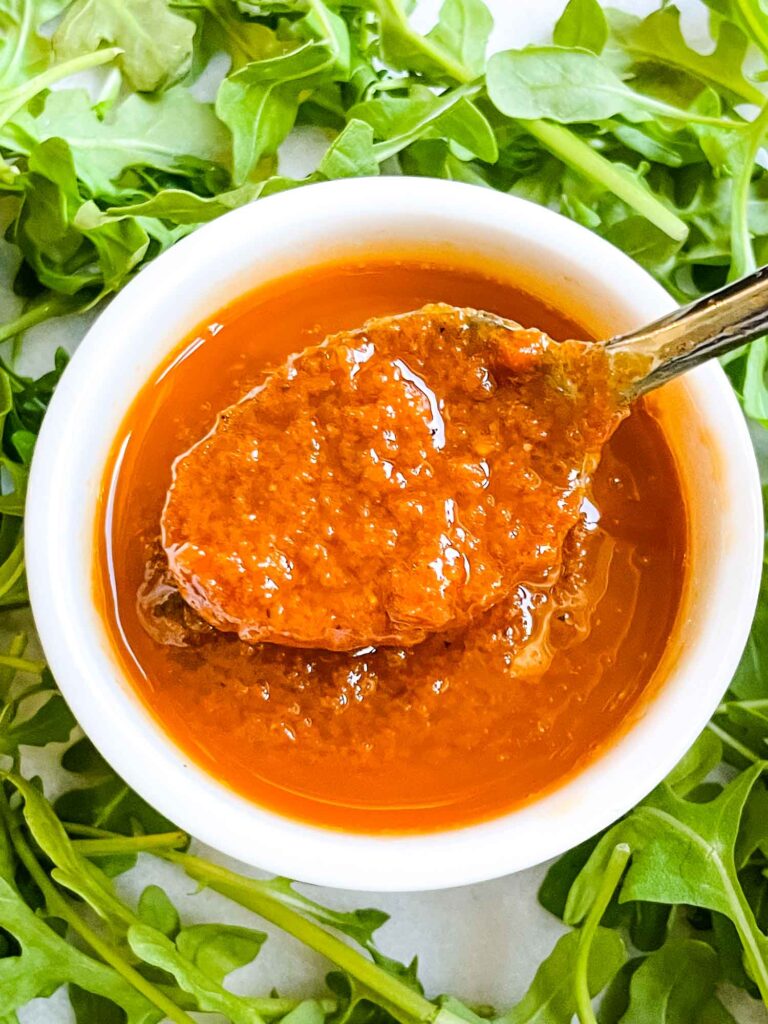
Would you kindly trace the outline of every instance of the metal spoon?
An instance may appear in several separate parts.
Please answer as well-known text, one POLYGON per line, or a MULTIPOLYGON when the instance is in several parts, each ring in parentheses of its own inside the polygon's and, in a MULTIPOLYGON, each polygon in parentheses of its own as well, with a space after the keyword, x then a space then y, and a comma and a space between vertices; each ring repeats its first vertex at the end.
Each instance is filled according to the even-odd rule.
POLYGON ((650 360, 650 366, 645 365, 642 378, 632 380, 627 389, 628 397, 636 398, 708 360, 722 355, 768 332, 768 266, 764 266, 751 274, 705 297, 679 309, 640 329, 611 339, 605 343, 610 353, 643 356, 650 360))

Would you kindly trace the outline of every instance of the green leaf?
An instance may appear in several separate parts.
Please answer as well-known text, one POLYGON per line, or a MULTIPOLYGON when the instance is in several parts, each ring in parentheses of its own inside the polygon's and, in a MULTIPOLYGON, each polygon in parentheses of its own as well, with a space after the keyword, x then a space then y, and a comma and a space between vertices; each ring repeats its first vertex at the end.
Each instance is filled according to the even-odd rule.
POLYGON ((553 40, 557 46, 582 48, 600 55, 608 38, 608 23, 598 0, 569 0, 554 29, 553 40))
POLYGON ((400 154, 400 162, 404 173, 412 175, 443 178, 460 181, 485 187, 492 187, 481 166, 473 162, 460 159, 451 150, 450 144, 442 140, 422 140, 409 146, 400 154))
POLYGON ((249 63, 223 81, 219 88, 216 99, 216 114, 231 130, 233 143, 233 171, 236 184, 241 184, 256 173, 259 164, 264 158, 273 156, 294 125, 303 92, 324 81, 344 80, 349 75, 349 40, 345 23, 319 0, 313 0, 310 12, 301 22, 308 39, 292 51, 249 63))
POLYGON ((294 188, 316 179, 310 178, 298 180, 276 176, 264 181, 250 184, 210 197, 201 197, 187 190, 177 189, 166 189, 159 191, 151 198, 143 202, 111 207, 102 212, 94 203, 84 203, 76 215, 75 225, 88 229, 131 217, 146 223, 148 219, 159 218, 183 225, 193 225, 209 221, 258 198, 294 188))
POLYGON ((266 933, 247 928, 221 924, 200 924, 187 927, 181 930, 176 938, 176 945, 180 953, 216 982, 222 983, 226 976, 235 970, 252 962, 256 957, 267 938, 266 933))
POLYGON ((50 41, 38 31, 43 24, 60 13, 70 0, 0 0, 0 91, 24 81, 49 63, 51 50, 50 41))
POLYGON ((538 891, 538 902, 548 911, 561 919, 564 915, 568 894, 576 878, 589 859, 600 837, 594 837, 569 850, 559 858, 549 867, 538 891))
POLYGON ((60 819, 119 833, 132 834, 138 832, 147 834, 171 831, 176 826, 151 807, 124 783, 104 761, 87 738, 82 738, 63 755, 62 765, 66 771, 79 775, 80 786, 66 791, 55 802, 55 812, 60 819))
POLYGON ((76 173, 69 148, 62 139, 52 138, 36 146, 31 153, 22 204, 12 230, 14 239, 41 282, 70 296, 88 287, 107 292, 117 288, 142 259, 148 247, 148 235, 137 222, 109 223, 90 230, 80 230, 74 226, 74 219, 81 202, 76 173))
POLYGON ((41 110, 34 115, 28 111, 19 114, 0 131, 0 144, 28 156, 36 144, 54 137, 64 137, 71 151, 77 175, 93 194, 109 194, 115 191, 115 183, 129 167, 150 167, 153 171, 186 176, 200 173, 202 165, 210 163, 225 164, 228 158, 228 134, 216 117, 211 106, 197 101, 181 86, 152 97, 133 94, 110 111, 107 119, 101 119, 92 108, 90 98, 84 90, 58 90, 47 95, 41 110))
POLYGON ((190 67, 195 24, 189 20, 171 11, 164 0, 74 0, 54 34, 53 43, 57 55, 62 61, 96 49, 103 44, 117 46, 123 51, 120 62, 127 78, 133 87, 140 91, 151 91, 168 86, 181 77, 190 67))
POLYGON ((483 0, 445 0, 440 10, 437 23, 425 37, 428 41, 445 53, 449 54, 473 76, 480 76, 485 68, 485 55, 489 36, 493 28, 493 18, 483 0))
POLYGON ((281 1024, 324 1024, 326 1015, 321 1005, 317 1000, 312 999, 308 999, 301 1002, 284 1017, 282 1019, 281 1024))
POLYGON ((68 991, 71 1006, 75 1016, 76 1024, 125 1024, 125 1017, 121 1008, 116 1004, 99 995, 94 994, 71 982, 68 991))
POLYGON ((8 552, 0 563, 0 607, 13 607, 20 603, 24 604, 27 600, 24 578, 24 547, 23 534, 20 526, 21 520, 12 520, 8 517, 3 517, 1 537, 5 541, 12 537, 13 543, 8 552), (8 528, 6 524, 12 524, 16 523, 8 528))
POLYGON ((761 104, 765 101, 762 92, 745 77, 743 69, 747 48, 747 40, 743 32, 733 23, 727 21, 714 24, 715 48, 711 53, 703 54, 689 47, 680 28, 680 10, 671 4, 651 13, 647 18, 635 23, 631 22, 616 32, 618 41, 634 60, 669 65, 691 74, 712 87, 731 101, 761 104))
POLYGON ((635 957, 626 962, 608 985, 601 1000, 598 1015, 599 1024, 620 1024, 621 1019, 629 1004, 629 989, 632 977, 643 961, 644 957, 635 957))
POLYGON ((35 841, 55 865, 52 876, 55 880, 83 898, 96 913, 114 927, 124 927, 131 921, 131 916, 116 896, 106 875, 80 854, 76 850, 50 804, 32 784, 17 774, 7 773, 6 778, 20 793, 24 802, 23 812, 25 821, 35 841))
POLYGON ((139 924, 128 928, 127 938, 132 951, 146 963, 164 970, 173 976, 181 988, 194 997, 199 1009, 209 1012, 221 1013, 234 1024, 263 1024, 261 1016, 255 1007, 249 1005, 248 1001, 228 992, 216 981, 182 955, 172 941, 155 929, 139 924))
POLYGON ((766 12, 760 0, 702 0, 706 5, 711 8, 727 21, 731 22, 740 28, 747 37, 751 39, 762 52, 764 56, 768 56, 768 25, 766 25, 766 12))
POLYGON ((553 46, 530 46, 520 50, 509 50, 493 55, 488 62, 487 80, 489 96, 498 109, 507 116, 530 120, 544 118, 563 123, 596 122, 621 114, 631 119, 643 120, 655 115, 682 120, 696 120, 696 115, 632 90, 597 55, 586 50, 564 48, 553 46))
POLYGON ((63 742, 68 739, 75 724, 75 719, 61 695, 55 692, 50 694, 42 705, 29 717, 17 715, 5 732, 0 726, 0 753, 14 753, 20 745, 37 746, 44 746, 51 742, 63 742))
POLYGON ((746 371, 743 387, 743 398, 745 410, 749 416, 759 421, 768 422, 768 338, 762 336, 751 343, 747 354, 746 371))
POLYGON ((633 974, 629 988, 629 1004, 621 1020, 621 1024, 692 1024, 736 1024, 735 1020, 714 995, 719 971, 718 957, 710 946, 702 942, 688 939, 669 939, 661 949, 651 954, 633 974))
MULTIPOLYGON (((549 955, 539 967, 529 989, 519 1004, 498 1019, 498 1024, 570 1024, 576 1012, 575 978, 580 932, 572 931, 560 938, 549 955)), ((593 996, 601 992, 621 967, 625 959, 625 947, 618 933, 601 927, 595 934, 589 959, 588 976, 589 991, 593 996)))
POLYGON ((125 1024, 157 1024, 163 1015, 112 968, 92 959, 56 933, 27 905, 19 893, 6 878, 0 878, 0 920, 4 929, 12 935, 21 946, 21 954, 0 959, 0 1019, 4 1019, 25 1006, 33 999, 50 995, 64 984, 72 983, 119 1006, 124 1013, 125 1024))
POLYGON ((733 921, 742 942, 750 970, 764 998, 768 997, 768 939, 760 932, 738 879, 735 862, 735 847, 744 805, 764 767, 760 763, 739 774, 717 798, 707 803, 696 803, 680 798, 667 784, 662 784, 633 812, 603 837, 571 889, 565 913, 566 922, 575 923, 582 919, 592 902, 611 852, 618 842, 626 842, 632 850, 632 861, 621 890, 621 899, 693 905, 722 913, 733 921))
POLYGON ((487 119, 469 97, 478 91, 473 87, 460 87, 437 96, 428 88, 417 86, 412 89, 407 97, 381 97, 358 104, 350 110, 349 117, 367 122, 373 129, 375 137, 381 140, 376 146, 376 153, 379 160, 395 155, 408 145, 419 139, 444 137, 451 140, 469 152, 488 162, 494 162, 498 156, 498 148, 493 130, 487 119))
POLYGON ((722 759, 722 743, 710 732, 705 730, 666 778, 665 784, 680 797, 686 796, 706 779, 708 775, 716 769, 722 759))
POLYGON ((324 906, 299 893, 289 879, 275 878, 264 884, 272 896, 276 898, 285 906, 297 910, 323 925, 341 932, 354 940, 365 948, 369 948, 373 941, 373 934, 389 920, 389 915, 375 908, 363 908, 350 911, 338 911, 324 906))
MULTIPOLYGON (((456 56, 433 39, 422 36, 410 26, 406 11, 401 0, 372 0, 371 5, 377 14, 379 26, 379 54, 384 63, 397 70, 419 72, 438 82, 451 81, 467 82, 474 76, 456 56)), ((446 41, 453 35, 449 29, 441 34, 446 41)))
POLYGON ((165 935, 171 939, 175 939, 180 929, 180 922, 178 912, 163 889, 156 885, 148 885, 142 892, 138 902, 137 911, 142 922, 165 935))
POLYGON ((322 158, 317 169, 318 174, 330 179, 364 176, 375 176, 380 172, 373 142, 373 130, 370 125, 361 120, 352 118, 331 145, 322 158))

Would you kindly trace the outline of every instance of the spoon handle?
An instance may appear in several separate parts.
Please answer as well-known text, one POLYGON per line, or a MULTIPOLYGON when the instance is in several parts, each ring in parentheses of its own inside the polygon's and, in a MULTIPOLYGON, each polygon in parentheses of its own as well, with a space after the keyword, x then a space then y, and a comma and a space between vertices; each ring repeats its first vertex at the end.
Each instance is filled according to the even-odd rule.
POLYGON ((699 364, 736 348, 768 332, 768 266, 764 266, 749 275, 634 332, 613 338, 605 344, 612 353, 637 354, 651 360, 643 377, 633 381, 629 388, 632 398, 640 396, 699 364))

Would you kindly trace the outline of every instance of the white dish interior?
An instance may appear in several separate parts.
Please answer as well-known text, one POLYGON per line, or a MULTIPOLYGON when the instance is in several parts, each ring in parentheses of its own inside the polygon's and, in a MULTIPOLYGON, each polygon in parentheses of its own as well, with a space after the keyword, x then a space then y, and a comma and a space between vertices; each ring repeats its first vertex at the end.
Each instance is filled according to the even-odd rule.
POLYGON ((664 677, 621 736, 576 776, 555 791, 499 819, 449 831, 394 837, 342 833, 287 819, 255 805, 202 771, 167 737, 126 680, 93 601, 95 514, 104 468, 115 436, 136 394, 172 349, 208 315, 264 280, 329 260, 439 250, 445 258, 513 268, 520 287, 547 296, 597 332, 618 333, 670 311, 674 302, 637 264, 589 231, 541 207, 479 187, 429 179, 387 178, 329 182, 272 197, 222 217, 184 240, 142 272, 107 308, 82 342, 55 395, 41 432, 32 468, 27 507, 27 569, 34 617, 55 677, 81 725, 108 761, 142 796, 194 836, 242 861, 305 881, 356 889, 423 890, 475 882, 528 867, 563 852, 618 818, 665 776, 702 730, 731 679, 748 634, 759 586, 763 538, 760 486, 754 455, 741 412, 723 372, 715 364, 699 369, 672 387, 658 405, 678 464, 689 506, 691 570, 681 627, 658 674, 664 677))

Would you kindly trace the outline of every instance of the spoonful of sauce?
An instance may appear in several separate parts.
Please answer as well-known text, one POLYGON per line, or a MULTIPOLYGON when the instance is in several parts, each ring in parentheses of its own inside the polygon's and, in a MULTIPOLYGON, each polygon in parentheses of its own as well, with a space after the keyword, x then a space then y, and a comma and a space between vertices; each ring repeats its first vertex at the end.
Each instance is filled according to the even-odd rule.
POLYGON ((582 517, 602 447, 628 411, 632 400, 681 372, 767 331, 768 279, 761 271, 634 334, 602 343, 553 341, 546 334, 487 313, 437 303, 402 315, 369 320, 361 329, 336 334, 288 359, 239 402, 221 412, 210 432, 176 460, 161 523, 162 542, 172 579, 185 603, 211 626, 251 642, 352 651, 369 645, 412 646, 428 635, 464 626, 522 585, 547 588, 559 580, 564 539, 582 517))

